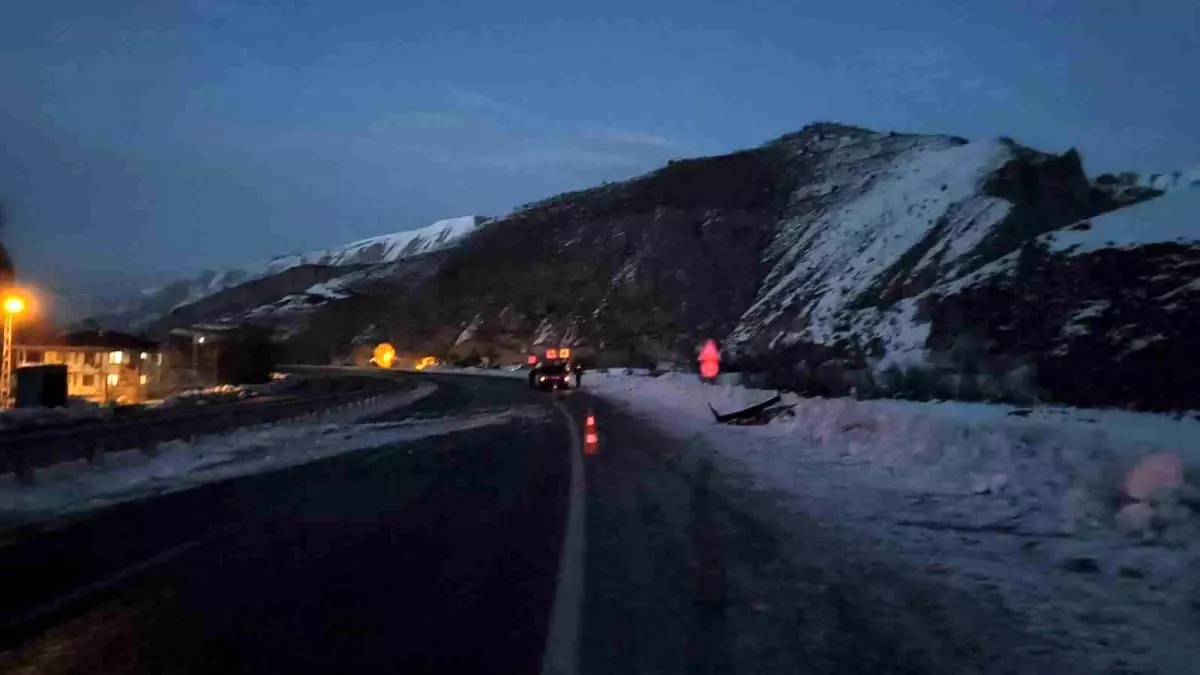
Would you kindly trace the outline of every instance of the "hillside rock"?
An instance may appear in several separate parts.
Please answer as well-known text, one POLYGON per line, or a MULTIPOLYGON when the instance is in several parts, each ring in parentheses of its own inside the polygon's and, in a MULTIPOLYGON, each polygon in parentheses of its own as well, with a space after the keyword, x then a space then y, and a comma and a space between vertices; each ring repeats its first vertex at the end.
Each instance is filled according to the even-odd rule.
POLYGON ((611 353, 616 360, 649 359, 663 352, 687 351, 702 337, 726 334, 754 296, 760 268, 760 255, 779 211, 783 171, 774 152, 756 150, 718 157, 678 161, 648 175, 632 180, 556 197, 530 206, 484 227, 452 251, 429 284, 407 302, 392 302, 382 316, 371 319, 400 346, 412 344, 413 334, 430 341, 424 349, 450 351, 467 325, 476 324, 471 343, 490 345, 496 354, 523 353, 537 343, 572 343, 611 353))

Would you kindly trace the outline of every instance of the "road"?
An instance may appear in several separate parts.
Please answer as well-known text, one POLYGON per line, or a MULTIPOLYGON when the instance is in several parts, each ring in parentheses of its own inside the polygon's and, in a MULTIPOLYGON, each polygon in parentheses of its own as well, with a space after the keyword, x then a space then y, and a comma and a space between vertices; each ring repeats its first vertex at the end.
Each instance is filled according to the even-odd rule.
POLYGON ((38 532, 0 541, 0 673, 539 673, 545 660, 577 673, 874 672, 970 672, 982 656, 972 645, 947 640, 930 654, 910 646, 903 631, 879 627, 862 592, 820 566, 796 563, 772 530, 734 503, 711 468, 649 426, 580 391, 558 397, 528 391, 520 381, 482 377, 426 376, 438 382, 438 392, 408 408, 383 415, 379 422, 411 423, 434 418, 520 410, 509 422, 342 455, 278 472, 234 479, 57 522, 38 532), (600 429, 599 453, 579 458, 578 430, 590 410, 600 429), (573 461, 581 459, 585 479, 575 497, 576 531, 568 535, 573 461))

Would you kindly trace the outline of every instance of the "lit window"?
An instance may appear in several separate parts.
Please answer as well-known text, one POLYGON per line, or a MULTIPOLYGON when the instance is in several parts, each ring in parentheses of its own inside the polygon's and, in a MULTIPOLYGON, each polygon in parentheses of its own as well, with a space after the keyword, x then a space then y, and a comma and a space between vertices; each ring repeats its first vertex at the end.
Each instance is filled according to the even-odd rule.
POLYGON ((161 366, 163 361, 163 356, 161 352, 156 355, 156 359, 157 365, 161 366))
POLYGON ((123 363, 124 357, 123 353, 119 351, 114 351, 109 353, 109 362, 113 364, 119 364, 123 363))
POLYGON ((57 352, 53 351, 46 351, 45 354, 45 363, 59 363, 59 356, 57 352))
POLYGON ((146 360, 149 358, 149 354, 147 352, 143 352, 139 355, 141 360, 146 360))
POLYGON ((119 375, 115 373, 111 373, 107 375, 106 381, 108 385, 113 386, 117 385, 119 381, 119 375))
POLYGON ((144 374, 140 375, 139 381, 141 385, 146 385, 148 381, 148 375, 144 374))

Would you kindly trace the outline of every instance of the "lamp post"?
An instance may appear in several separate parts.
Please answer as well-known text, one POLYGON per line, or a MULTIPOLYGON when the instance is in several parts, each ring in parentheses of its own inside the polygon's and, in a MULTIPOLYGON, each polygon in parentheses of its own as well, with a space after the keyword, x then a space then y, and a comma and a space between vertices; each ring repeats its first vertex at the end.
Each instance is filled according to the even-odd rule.
POLYGON ((195 377, 198 381, 200 376, 199 363, 199 346, 205 342, 205 337, 201 335, 202 336, 193 336, 193 369, 195 377))
POLYGON ((0 368, 0 406, 6 409, 12 407, 13 336, 13 324, 15 316, 25 310, 25 300, 17 295, 8 294, 3 301, 4 322, 3 331, 3 362, 0 368))

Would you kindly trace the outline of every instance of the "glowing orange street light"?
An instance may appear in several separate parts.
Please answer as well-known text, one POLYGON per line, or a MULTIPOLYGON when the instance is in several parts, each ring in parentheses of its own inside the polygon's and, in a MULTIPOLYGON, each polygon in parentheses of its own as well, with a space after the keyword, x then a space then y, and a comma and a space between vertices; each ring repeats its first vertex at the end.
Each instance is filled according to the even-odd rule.
POLYGON ((377 366, 387 369, 392 367, 396 357, 396 352, 394 348, 391 344, 385 342, 378 345, 373 352, 374 361, 377 366))
POLYGON ((0 407, 7 408, 12 407, 13 334, 13 321, 15 316, 23 312, 26 307, 26 302, 22 297, 10 293, 5 296, 2 304, 4 313, 2 365, 0 363, 0 407))

